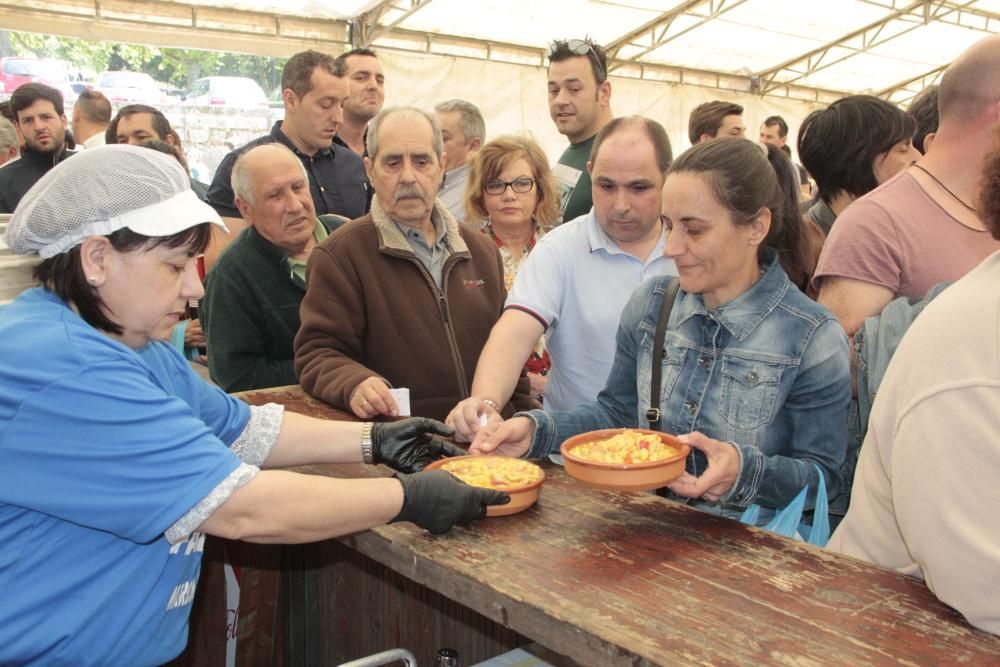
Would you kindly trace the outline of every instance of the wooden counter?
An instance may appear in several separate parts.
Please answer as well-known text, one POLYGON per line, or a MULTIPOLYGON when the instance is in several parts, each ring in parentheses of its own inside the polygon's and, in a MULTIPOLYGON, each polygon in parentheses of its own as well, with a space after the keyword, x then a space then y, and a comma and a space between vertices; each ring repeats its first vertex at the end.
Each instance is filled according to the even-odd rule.
MULTIPOLYGON (((623 494, 594 490, 575 482, 556 466, 546 464, 547 478, 538 505, 519 515, 484 520, 436 537, 410 524, 390 525, 309 548, 305 561, 317 568, 317 597, 307 616, 315 624, 309 645, 322 665, 405 642, 417 642, 417 659, 427 660, 432 648, 456 644, 466 665, 530 639, 586 665, 881 665, 1000 664, 1000 638, 972 628, 917 580, 863 562, 792 541, 647 494, 623 494), (457 636, 455 627, 473 627, 483 641, 457 636), (372 588, 380 582, 390 593, 372 588)), ((339 414, 293 387, 244 394, 249 403, 280 402, 293 411, 329 418, 339 414)), ((389 475, 388 469, 354 465, 302 467, 301 472, 340 477, 389 475)))

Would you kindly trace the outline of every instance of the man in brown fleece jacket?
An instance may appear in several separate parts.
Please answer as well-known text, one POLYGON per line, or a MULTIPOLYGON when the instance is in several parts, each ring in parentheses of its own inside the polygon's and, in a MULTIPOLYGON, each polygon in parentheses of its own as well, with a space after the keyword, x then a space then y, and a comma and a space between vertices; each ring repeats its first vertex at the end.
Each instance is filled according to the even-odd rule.
MULTIPOLYGON (((340 228, 314 250, 307 265, 307 291, 301 306, 301 327, 295 341, 295 367, 303 388, 325 401, 367 420, 377 415, 396 416, 399 409, 389 387, 410 388, 412 414, 443 419, 456 402, 467 397, 479 354, 501 312, 505 296, 502 265, 494 243, 483 233, 458 225, 445 206, 435 199, 445 159, 439 122, 433 115, 411 106, 384 109, 369 125, 365 166, 376 194, 369 214, 340 228)), ((521 409, 530 407, 527 380, 524 376, 511 402, 521 409)))

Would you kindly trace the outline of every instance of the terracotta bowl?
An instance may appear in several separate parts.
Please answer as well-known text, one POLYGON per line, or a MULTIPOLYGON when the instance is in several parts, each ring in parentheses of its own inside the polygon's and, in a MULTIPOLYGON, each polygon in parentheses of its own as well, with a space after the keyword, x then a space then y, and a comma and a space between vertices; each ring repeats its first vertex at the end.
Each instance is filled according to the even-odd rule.
MULTIPOLYGON (((537 467, 541 473, 541 478, 534 482, 522 486, 506 487, 491 487, 509 493, 511 500, 509 504, 502 505, 487 506, 487 516, 503 516, 518 513, 532 506, 538 498, 541 487, 545 480, 545 471, 535 464, 527 461, 522 462, 528 465, 537 467)), ((442 468, 447 462, 461 460, 486 459, 505 459, 523 461, 519 459, 496 455, 470 455, 437 460, 428 465, 423 469, 430 470, 442 468)))
POLYGON ((651 490, 665 486, 681 475, 685 468, 685 462, 691 447, 674 436, 660 432, 635 428, 637 429, 607 429, 581 433, 566 440, 559 449, 564 459, 566 472, 573 477, 593 487, 610 490, 635 492, 651 490), (660 437, 663 442, 678 449, 678 453, 674 456, 656 461, 634 464, 607 463, 584 460, 571 453, 572 448, 584 443, 607 439, 627 430, 660 437))

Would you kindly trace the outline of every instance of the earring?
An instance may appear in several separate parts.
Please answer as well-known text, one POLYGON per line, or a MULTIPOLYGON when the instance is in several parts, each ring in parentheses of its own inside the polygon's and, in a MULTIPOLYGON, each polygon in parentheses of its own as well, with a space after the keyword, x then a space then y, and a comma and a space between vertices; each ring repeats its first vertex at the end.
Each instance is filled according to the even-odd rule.
POLYGON ((92 276, 87 278, 87 282, 92 286, 96 286, 97 282, 97 279, 92 276))

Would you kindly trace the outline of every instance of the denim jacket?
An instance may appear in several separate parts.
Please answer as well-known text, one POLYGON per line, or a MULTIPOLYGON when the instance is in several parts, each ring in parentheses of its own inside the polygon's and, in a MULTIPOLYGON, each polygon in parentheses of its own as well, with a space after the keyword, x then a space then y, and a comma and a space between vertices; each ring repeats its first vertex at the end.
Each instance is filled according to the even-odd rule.
POLYGON ((931 288, 922 298, 912 301, 904 296, 898 297, 885 306, 878 315, 866 318, 862 326, 854 335, 857 397, 851 401, 847 425, 848 443, 842 471, 843 488, 841 494, 830 503, 830 514, 841 517, 845 515, 849 506, 854 475, 863 441, 867 432, 869 420, 876 394, 893 355, 910 325, 928 304, 953 283, 949 281, 940 283, 931 288))
MULTIPOLYGON (((761 278, 742 295, 714 310, 706 309, 701 295, 678 291, 667 329, 661 381, 661 430, 676 435, 698 430, 709 437, 734 444, 739 454, 740 466, 736 483, 717 503, 695 499, 692 504, 718 514, 737 518, 750 503, 762 505, 761 524, 790 502, 807 483, 817 489, 818 477, 813 462, 823 470, 831 499, 841 488, 841 465, 845 457, 847 409, 851 398, 848 341, 838 321, 824 308, 809 299, 791 284, 772 252, 761 278)), ((605 387, 595 401, 564 412, 545 413, 537 410, 525 414, 537 423, 529 458, 555 452, 566 438, 585 431, 625 426, 649 428, 644 416, 649 405, 653 340, 662 299, 671 277, 654 277, 638 287, 624 309, 618 331, 616 356, 605 387)), ((705 455, 693 448, 685 469, 698 476, 708 467, 705 455)), ((810 509, 816 492, 812 491, 806 505, 810 509)))

